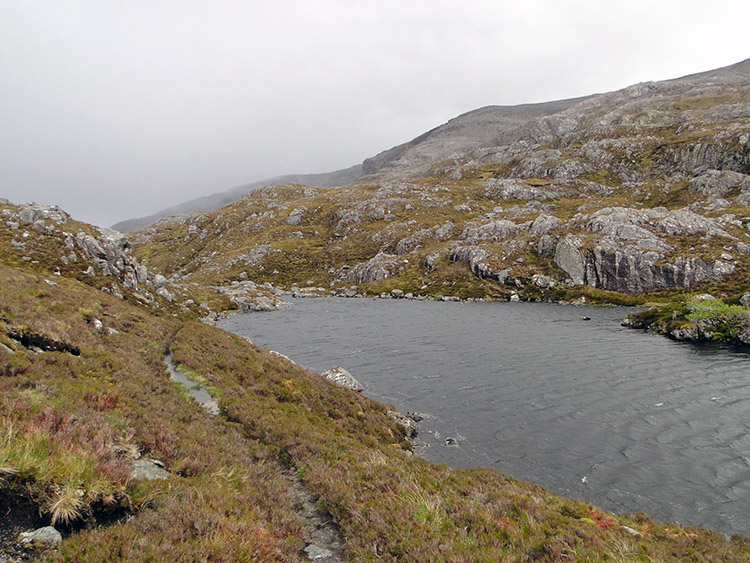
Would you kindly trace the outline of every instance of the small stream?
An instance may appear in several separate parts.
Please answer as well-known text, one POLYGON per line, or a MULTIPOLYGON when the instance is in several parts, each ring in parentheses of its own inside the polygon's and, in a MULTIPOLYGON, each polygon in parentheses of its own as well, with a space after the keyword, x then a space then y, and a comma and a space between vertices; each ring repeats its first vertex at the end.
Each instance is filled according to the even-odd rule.
POLYGON ((714 347, 699 347, 619 326, 628 309, 521 303, 457 303, 325 298, 294 300, 291 309, 273 313, 233 315, 218 325, 280 352, 318 373, 337 365, 345 367, 366 387, 364 394, 404 411, 421 411, 431 416, 420 423, 426 458, 458 468, 487 467, 546 486, 560 494, 580 498, 618 512, 644 512, 653 518, 707 527, 725 533, 750 534, 750 354, 714 347))
POLYGON ((177 369, 173 362, 173 356, 171 352, 165 357, 164 361, 167 367, 171 380, 181 384, 187 389, 189 395, 194 399, 206 410, 209 415, 214 416, 218 415, 220 411, 217 400, 213 398, 209 392, 199 384, 187 377, 177 369))

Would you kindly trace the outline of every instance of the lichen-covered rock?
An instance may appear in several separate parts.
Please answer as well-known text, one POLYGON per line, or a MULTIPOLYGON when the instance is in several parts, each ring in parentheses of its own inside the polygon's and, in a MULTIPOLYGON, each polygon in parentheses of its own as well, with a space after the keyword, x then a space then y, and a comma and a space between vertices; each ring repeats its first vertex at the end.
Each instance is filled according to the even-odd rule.
POLYGON ((538 287, 544 289, 552 289, 556 286, 556 282, 549 277, 544 275, 538 274, 532 275, 532 283, 538 287))
POLYGON ((582 285, 585 283, 586 263, 582 250, 583 246, 583 241, 579 238, 569 233, 565 238, 558 243, 555 250, 554 262, 569 275, 573 283, 577 285, 582 285))
POLYGON ((320 374, 327 379, 347 388, 357 392, 361 392, 364 390, 364 386, 350 373, 342 367, 338 366, 330 369, 320 374))
POLYGON ((517 235, 528 227, 528 224, 519 225, 509 220, 501 219, 503 220, 492 221, 488 223, 480 224, 473 222, 468 223, 466 227, 460 236, 464 240, 470 243, 475 243, 481 241, 492 241, 490 242, 502 241, 517 235))
POLYGON ((287 218, 287 223, 290 225, 295 226, 300 224, 307 210, 305 206, 295 208, 291 211, 287 218))
POLYGON ((347 277, 359 284, 383 280, 389 277, 393 271, 397 268, 398 261, 396 256, 384 253, 379 253, 368 261, 357 264, 346 273, 347 277))
POLYGON ((361 223, 361 215, 355 210, 349 210, 345 209, 339 211, 336 215, 337 220, 336 229, 338 231, 342 231, 347 230, 361 223))
POLYGON ((131 479, 136 480, 156 480, 167 479, 170 473, 166 471, 161 463, 155 460, 145 459, 136 459, 133 463, 133 471, 131 475, 131 479))
POLYGON ((521 180, 501 178, 490 178, 483 185, 486 197, 508 200, 514 199, 521 200, 532 200, 541 201, 555 198, 561 195, 561 191, 550 189, 545 189, 534 186, 530 186, 521 180))
POLYGON ((532 223, 530 230, 532 234, 537 236, 542 235, 546 235, 551 231, 557 228, 561 224, 561 220, 556 217, 542 213, 532 223))
POLYGON ((57 549, 62 541, 62 535, 53 526, 47 526, 28 532, 22 532, 19 536, 19 542, 22 546, 40 551, 52 549, 57 549))
POLYGON ((706 170, 691 180, 691 187, 695 190, 707 196, 714 195, 723 196, 732 190, 742 186, 743 191, 750 188, 750 176, 729 170, 706 170))
POLYGON ((412 438, 416 437, 418 433, 418 429, 416 421, 409 417, 410 416, 405 416, 400 413, 396 411, 387 411, 386 415, 398 423, 404 430, 407 438, 412 438))
POLYGON ((451 261, 466 263, 477 277, 485 279, 493 279, 504 282, 508 275, 508 270, 504 270, 497 272, 493 271, 489 263, 490 254, 484 249, 478 246, 458 246, 451 249, 449 257, 451 261))

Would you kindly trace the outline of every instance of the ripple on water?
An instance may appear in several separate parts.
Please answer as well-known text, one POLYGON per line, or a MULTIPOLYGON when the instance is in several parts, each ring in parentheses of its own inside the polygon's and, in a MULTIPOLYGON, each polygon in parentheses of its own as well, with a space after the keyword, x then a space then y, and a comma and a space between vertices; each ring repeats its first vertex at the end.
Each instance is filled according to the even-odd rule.
POLYGON ((422 303, 403 300, 296 300, 292 309, 281 313, 232 316, 219 325, 275 349, 317 372, 342 364, 365 385, 368 396, 395 405, 398 409, 428 412, 436 416, 422 423, 423 435, 432 445, 425 452, 431 459, 458 467, 487 466, 618 511, 643 511, 654 517, 710 527, 722 532, 750 535, 750 420, 750 355, 713 348, 699 348, 619 326, 626 310, 611 308, 585 308, 523 303, 422 303), (444 436, 462 436, 457 449, 442 446, 444 436), (591 322, 580 322, 583 315, 593 318, 591 322))

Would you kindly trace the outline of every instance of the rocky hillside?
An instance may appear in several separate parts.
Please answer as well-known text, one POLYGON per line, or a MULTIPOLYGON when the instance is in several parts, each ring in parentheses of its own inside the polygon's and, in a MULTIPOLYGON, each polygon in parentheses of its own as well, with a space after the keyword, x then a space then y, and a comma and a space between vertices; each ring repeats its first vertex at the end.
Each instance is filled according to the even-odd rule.
MULTIPOLYGON (((327 187, 371 182, 375 179, 394 178, 427 174, 431 166, 442 161, 489 147, 503 146, 524 133, 524 126, 541 118, 555 116, 564 112, 584 101, 599 98, 601 93, 586 97, 542 103, 511 106, 489 106, 465 113, 408 142, 384 151, 362 163, 343 170, 322 174, 281 176, 238 187, 168 208, 147 217, 125 220, 112 227, 126 232, 144 228, 161 218, 174 215, 214 210, 237 200, 250 191, 268 185, 291 183, 327 187)), ((683 81, 704 82, 750 76, 750 61, 744 61, 734 65, 686 77, 671 82, 683 81)))
POLYGON ((727 538, 702 529, 652 522, 646 515, 616 515, 489 470, 455 471, 415 457, 407 437, 412 431, 392 409, 298 366, 278 355, 197 320, 202 308, 195 305, 187 287, 171 283, 134 259, 128 243, 117 234, 75 221, 60 209, 0 203, 0 512, 0 561, 326 561, 548 561, 571 560, 747 561, 750 545, 744 537, 727 538))
POLYGON ((175 215, 214 210, 238 200, 250 191, 268 185, 292 182, 315 186, 337 186, 351 184, 362 175, 362 165, 356 165, 349 168, 328 173, 314 174, 290 174, 235 187, 226 191, 205 196, 163 209, 153 214, 148 216, 121 221, 112 226, 113 229, 126 232, 133 231, 147 227, 160 219, 175 215))
POLYGON ((714 292, 728 303, 736 303, 747 290, 750 263, 750 60, 726 69, 666 82, 640 84, 612 93, 566 102, 498 132, 490 141, 447 159, 441 148, 450 126, 460 131, 468 119, 483 123, 484 110, 475 111, 407 146, 385 153, 373 166, 381 173, 369 183, 340 189, 290 185, 265 187, 217 211, 165 220, 133 236, 137 256, 175 281, 232 288, 251 280, 303 294, 307 292, 347 294, 392 292, 396 295, 475 298, 480 297, 567 301, 582 299, 636 304, 688 289, 714 292), (395 179, 387 171, 415 173, 404 179, 395 179))

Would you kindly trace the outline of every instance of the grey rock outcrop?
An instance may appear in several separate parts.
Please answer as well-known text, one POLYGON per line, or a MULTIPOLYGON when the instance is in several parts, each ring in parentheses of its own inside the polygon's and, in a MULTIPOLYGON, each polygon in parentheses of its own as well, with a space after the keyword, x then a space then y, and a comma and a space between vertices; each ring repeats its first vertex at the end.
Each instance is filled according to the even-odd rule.
POLYGON ((398 260, 396 256, 386 254, 381 252, 368 261, 357 264, 346 273, 347 277, 359 284, 383 280, 389 277, 394 270, 398 267, 398 260))
POLYGON ((364 390, 364 386, 350 373, 342 367, 338 366, 330 369, 320 374, 327 379, 347 388, 357 392, 361 392, 364 390))
POLYGON ((508 220, 502 219, 503 220, 492 221, 488 223, 480 224, 473 222, 469 223, 461 234, 461 238, 470 243, 475 243, 481 241, 502 241, 517 235, 528 227, 528 224, 520 225, 508 220))
MULTIPOLYGON (((18 205, 16 212, 6 209, 5 215, 20 226, 27 225, 40 234, 59 238, 65 250, 60 258, 61 263, 67 265, 82 262, 82 271, 87 275, 95 275, 98 271, 104 276, 112 277, 119 281, 126 290, 136 292, 144 286, 150 289, 154 289, 155 274, 151 272, 133 256, 130 242, 120 232, 109 229, 96 228, 93 234, 81 231, 74 234, 65 229, 72 222, 69 215, 57 206, 46 206, 34 204, 18 205)), ((119 290, 113 284, 112 292, 118 294, 119 290)), ((148 291, 141 291, 141 295, 148 297, 148 291)))
POLYGON ((691 187, 702 194, 708 196, 724 196, 734 189, 738 188, 744 192, 750 190, 750 176, 729 170, 706 170, 691 180, 691 187))
POLYGON ((586 261, 582 250, 583 246, 583 241, 579 238, 571 234, 562 239, 558 244, 555 250, 554 262, 569 275, 573 283, 577 285, 584 285, 586 277, 586 261))
POLYGON ((553 189, 546 189, 528 185, 523 180, 499 178, 489 178, 483 185, 486 197, 505 200, 532 200, 541 201, 561 196, 561 192, 553 189))
POLYGON ((422 243, 429 239, 444 240, 448 238, 453 232, 455 226, 450 220, 445 223, 432 228, 422 229, 418 231, 409 237, 400 240, 396 246, 396 254, 401 255, 413 252, 421 247, 422 243))
POLYGON ((561 220, 556 217, 542 213, 534 220, 531 226, 531 234, 537 236, 542 235, 546 235, 551 231, 558 227, 562 223, 561 220))
POLYGON ((538 274, 532 275, 532 283, 538 287, 544 289, 553 289, 557 285, 556 282, 549 277, 544 275, 538 274))
POLYGON ((503 270, 494 272, 489 262, 490 256, 489 252, 478 246, 458 246, 452 248, 449 255, 451 261, 467 263, 474 275, 478 277, 486 279, 493 279, 504 282, 508 276, 509 270, 503 270))
POLYGON ((387 411, 387 416, 393 420, 404 429, 407 438, 413 438, 417 436, 418 430, 417 421, 408 416, 405 416, 396 411, 387 411))
POLYGON ((645 251, 634 249, 609 248, 599 245, 592 249, 584 250, 582 241, 570 234, 556 246, 555 263, 570 276, 574 284, 585 285, 608 290, 629 293, 639 293, 657 288, 678 287, 689 288, 709 279, 718 279, 732 271, 732 265, 718 261, 712 265, 699 258, 676 257, 671 263, 663 263, 664 255, 654 251, 645 251))
POLYGON ((290 225, 295 226, 300 224, 305 213, 306 213, 307 209, 306 207, 298 207, 291 211, 287 218, 287 223, 290 225))

